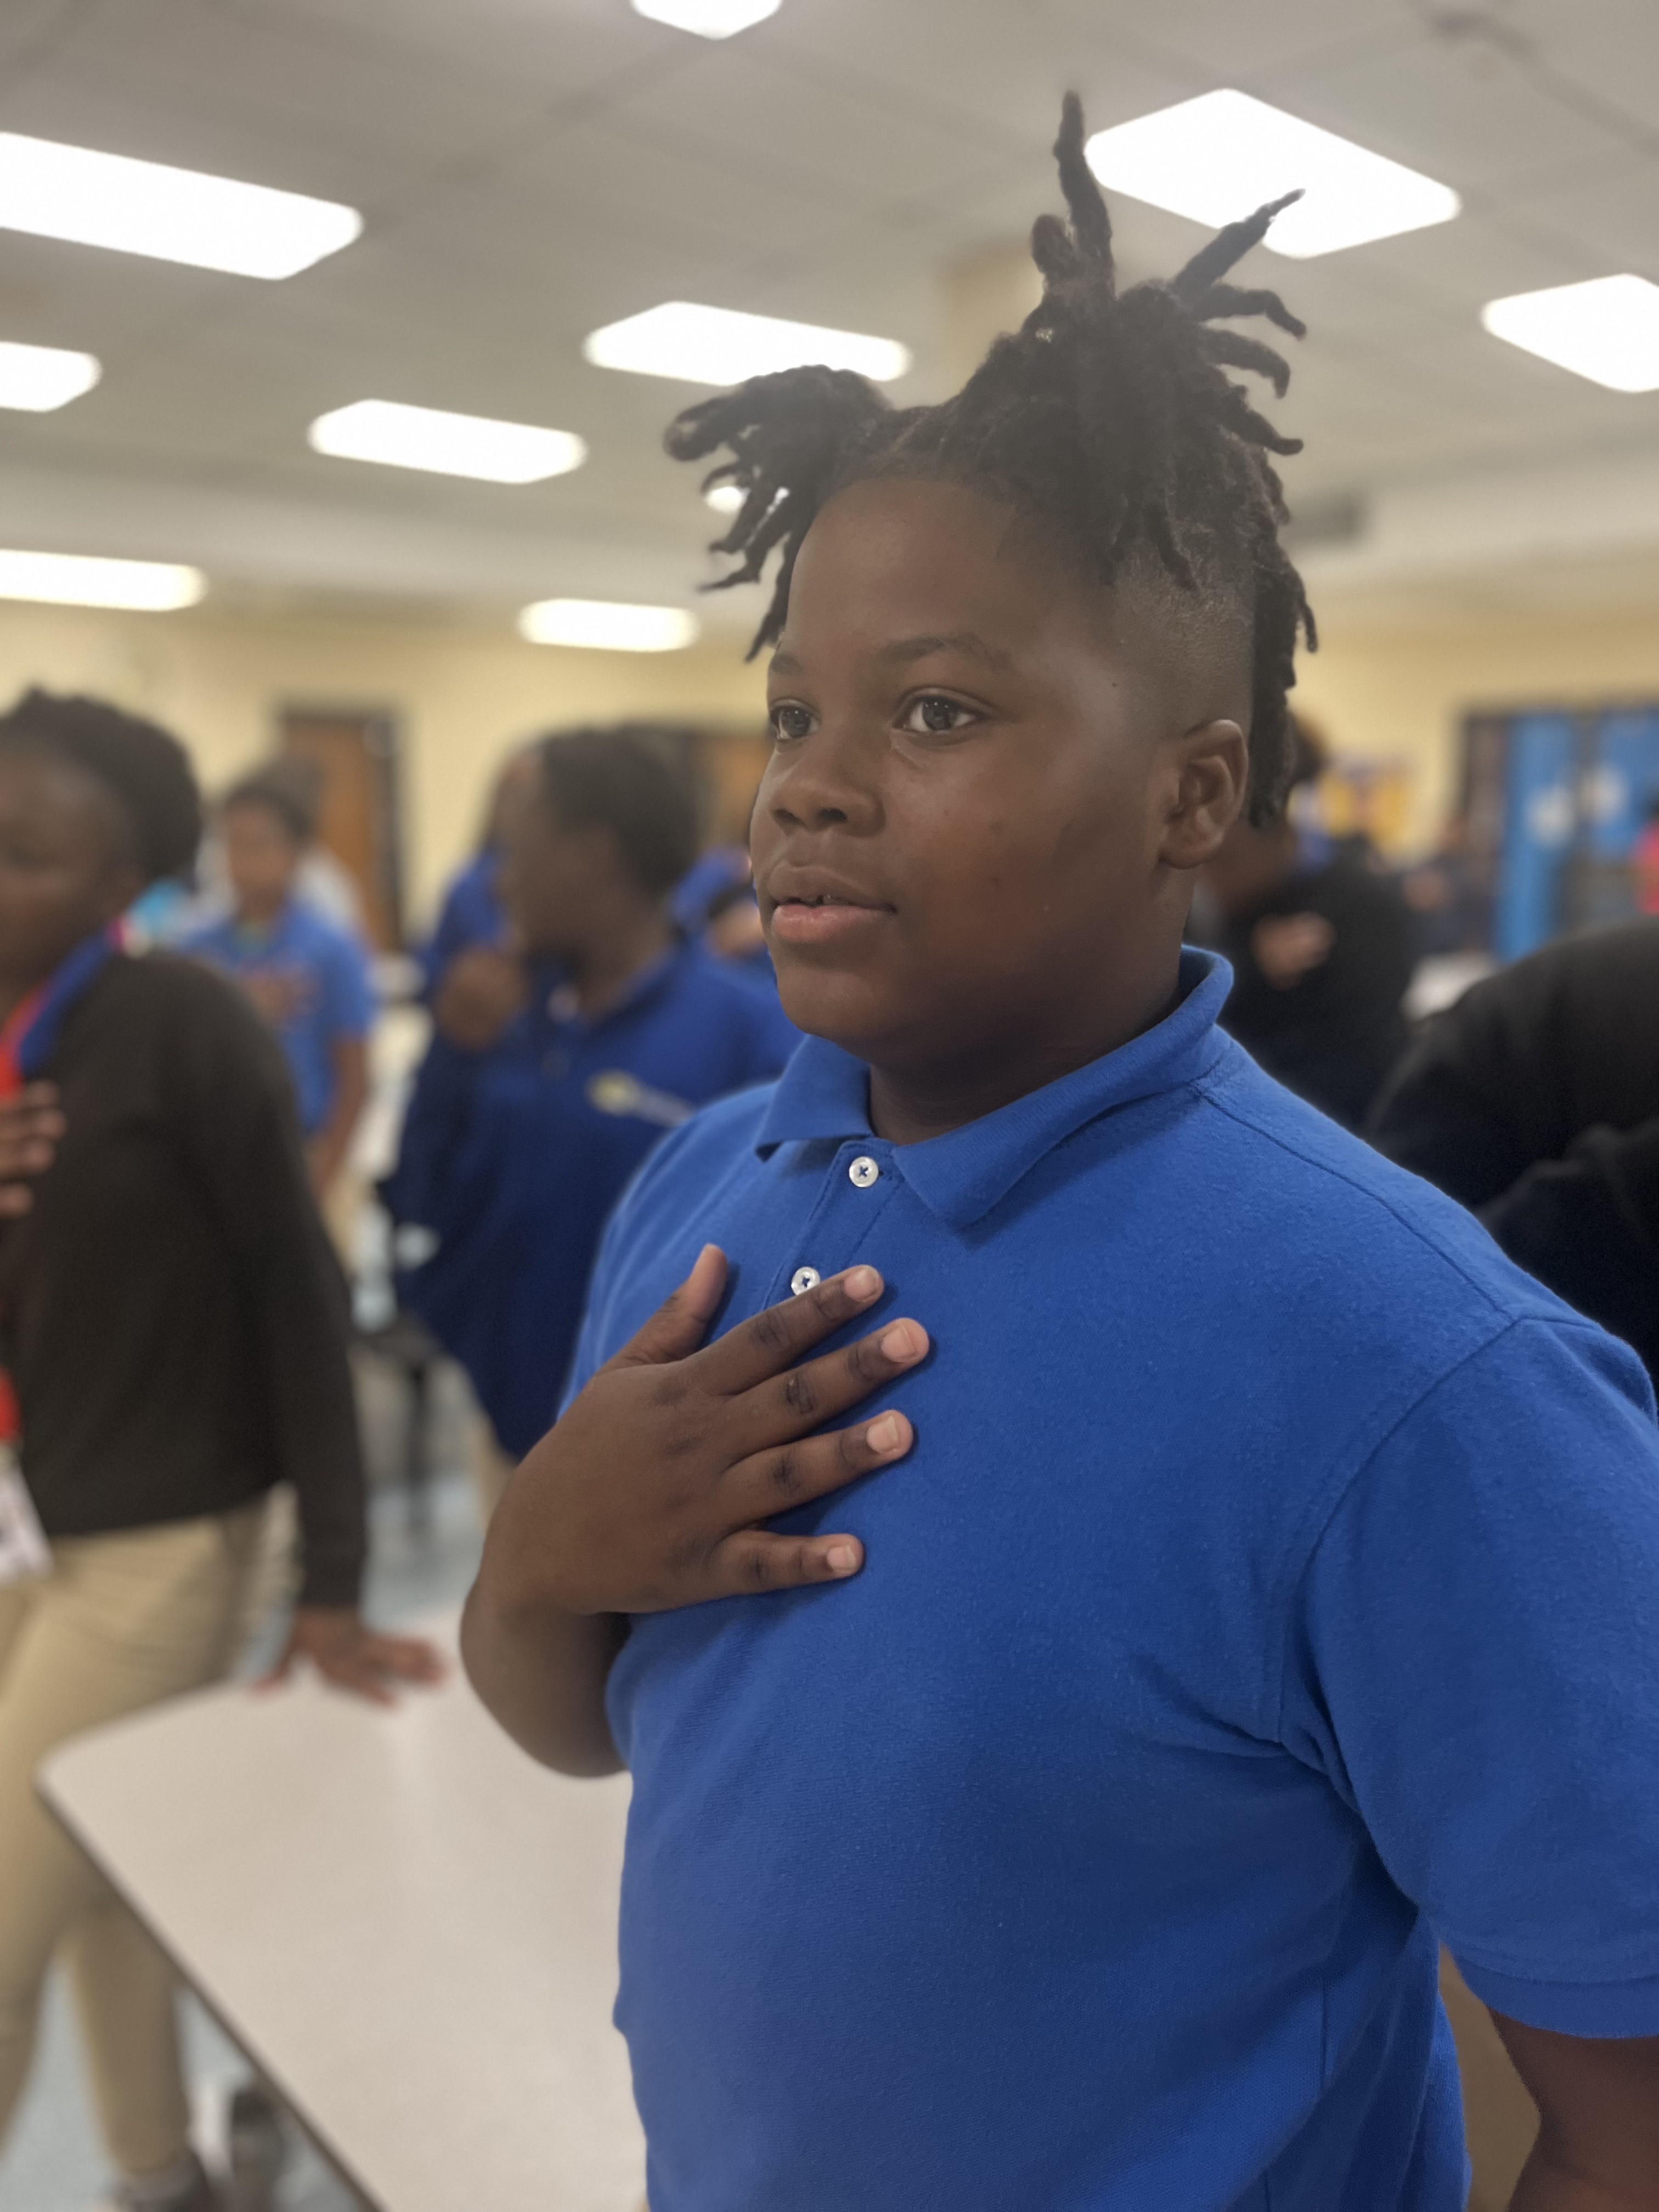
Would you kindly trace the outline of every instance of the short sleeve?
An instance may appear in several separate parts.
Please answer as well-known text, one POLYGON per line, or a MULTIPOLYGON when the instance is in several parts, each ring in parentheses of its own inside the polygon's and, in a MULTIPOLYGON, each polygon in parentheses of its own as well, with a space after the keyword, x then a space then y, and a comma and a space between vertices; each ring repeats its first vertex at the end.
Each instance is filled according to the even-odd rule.
POLYGON ((322 965, 322 1013, 327 1038, 366 1036, 372 1026, 374 1009, 374 991, 367 958, 361 946, 343 933, 334 933, 322 965))
POLYGON ((1518 1320, 1446 1376, 1395 1430, 1341 1496, 1300 1582, 1285 1680, 1280 1733, 1289 1749, 1323 1769, 1366 1826, 1389 1876, 1430 1919, 1476 1993, 1500 2014, 1570 2035, 1610 2037, 1659 2034, 1659 1443, 1646 1377, 1630 1352, 1588 1325, 1518 1320))

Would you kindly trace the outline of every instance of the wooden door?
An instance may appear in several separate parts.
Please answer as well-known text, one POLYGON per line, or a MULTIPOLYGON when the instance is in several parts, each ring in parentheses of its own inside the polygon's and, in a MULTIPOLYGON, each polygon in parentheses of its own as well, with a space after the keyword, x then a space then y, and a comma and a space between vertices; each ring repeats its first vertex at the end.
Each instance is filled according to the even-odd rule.
POLYGON ((377 949, 394 951, 403 945, 403 901, 398 779, 399 742, 397 722, 388 711, 284 709, 281 717, 281 751, 311 763, 321 775, 319 840, 348 871, 358 888, 366 928, 377 949))

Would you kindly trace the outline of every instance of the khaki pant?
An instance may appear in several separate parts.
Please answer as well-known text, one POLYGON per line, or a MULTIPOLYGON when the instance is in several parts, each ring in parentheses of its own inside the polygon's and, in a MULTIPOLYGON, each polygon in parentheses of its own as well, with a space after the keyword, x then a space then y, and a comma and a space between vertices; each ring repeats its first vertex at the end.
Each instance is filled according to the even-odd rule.
POLYGON ((159 1949, 34 1796, 32 1776, 51 1750, 73 1735, 218 1680, 233 1663, 246 1629, 248 1601, 258 1562, 264 1500, 219 1516, 55 1543, 51 1574, 0 1589, 0 2139, 26 2082, 46 1970, 60 1950, 71 1979, 100 2122, 113 2163, 127 2177, 160 2172, 181 2156, 187 2144, 188 2107, 179 2050, 173 1973, 159 1949))

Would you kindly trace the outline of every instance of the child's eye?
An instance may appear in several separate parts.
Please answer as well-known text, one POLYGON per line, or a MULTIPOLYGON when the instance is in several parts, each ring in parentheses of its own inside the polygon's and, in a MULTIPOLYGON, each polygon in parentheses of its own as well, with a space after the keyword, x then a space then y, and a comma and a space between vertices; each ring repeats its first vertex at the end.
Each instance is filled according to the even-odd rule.
POLYGON ((901 727, 918 733, 950 734, 979 719, 970 709, 942 695, 922 695, 913 701, 906 710, 901 727))
POLYGON ((798 740, 810 734, 813 719, 809 710, 799 705, 785 702, 773 708, 769 717, 775 738, 780 740, 798 740))

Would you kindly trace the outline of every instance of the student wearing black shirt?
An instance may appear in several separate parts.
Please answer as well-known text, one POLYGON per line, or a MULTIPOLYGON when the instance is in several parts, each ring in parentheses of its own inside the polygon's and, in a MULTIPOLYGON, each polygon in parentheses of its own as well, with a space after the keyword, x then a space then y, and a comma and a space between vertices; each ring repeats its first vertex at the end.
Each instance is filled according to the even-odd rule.
POLYGON ((109 933, 146 885, 188 865, 200 830, 198 796, 182 750, 162 731, 94 702, 31 693, 0 720, 0 1072, 29 1079, 9 1111, 6 1160, 37 1180, 7 1194, 0 1234, 0 1351, 17 1410, 21 1479, 50 1547, 46 1571, 0 1581, 0 2131, 25 2083, 44 1975, 60 1950, 75 1981, 101 2125, 121 2179, 116 2202, 150 2212, 209 2212, 214 2197, 189 2145, 169 1969, 159 1951, 33 1797, 32 1775, 58 1741, 222 1675, 245 1630, 267 1492, 280 1480, 294 1485, 302 1534, 302 1578, 283 1667, 303 1654, 335 1682, 382 1699, 393 1679, 429 1680, 436 1662, 424 1644, 374 1635, 357 1612, 365 1545, 363 1483, 349 1371, 345 1291, 311 1198, 290 1086, 278 1047, 232 986, 182 959, 125 957, 109 933))
POLYGON ((1433 1021, 1379 1099, 1370 1133, 1380 1150, 1475 1210, 1507 1254, 1576 1307, 1629 1341, 1659 1378, 1659 919, 1647 919, 1560 940, 1480 982, 1433 1021))
MULTIPOLYGON (((1269 1073, 1339 1121, 1357 1128, 1408 1039, 1401 1005, 1418 956, 1414 921, 1398 888, 1374 866, 1365 845, 1301 830, 1287 817, 1260 826, 1240 817, 1203 877, 1218 921, 1204 936, 1231 964, 1236 980, 1220 1023, 1269 1073)), ((1312 781, 1324 765, 1321 751, 1300 727, 1292 788, 1312 781)))

